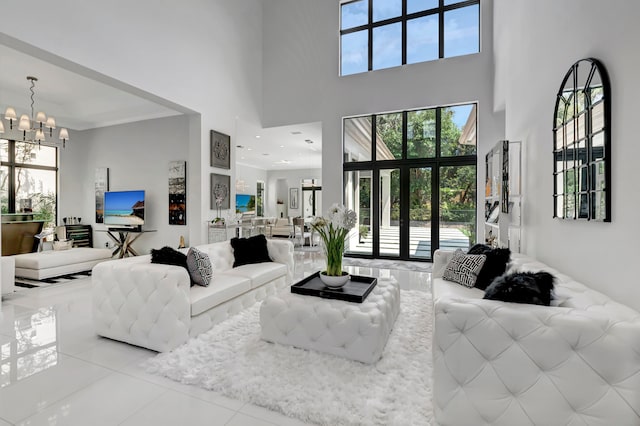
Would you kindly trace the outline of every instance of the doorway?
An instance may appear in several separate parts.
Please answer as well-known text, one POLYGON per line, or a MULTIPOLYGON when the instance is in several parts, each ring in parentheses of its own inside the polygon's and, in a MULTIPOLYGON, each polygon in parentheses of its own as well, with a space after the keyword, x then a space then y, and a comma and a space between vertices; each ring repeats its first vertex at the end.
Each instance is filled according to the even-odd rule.
POLYGON ((302 181, 302 207, 303 217, 313 217, 322 216, 322 188, 318 179, 306 179, 302 181))
POLYGON ((460 105, 351 118, 344 119, 344 203, 358 214, 358 226, 350 233, 345 254, 353 256, 410 260, 430 260, 437 248, 467 249, 476 241, 476 143, 475 138, 476 104, 460 105))
POLYGON ((256 190, 256 217, 264 217, 264 203, 265 183, 262 181, 257 181, 256 190))

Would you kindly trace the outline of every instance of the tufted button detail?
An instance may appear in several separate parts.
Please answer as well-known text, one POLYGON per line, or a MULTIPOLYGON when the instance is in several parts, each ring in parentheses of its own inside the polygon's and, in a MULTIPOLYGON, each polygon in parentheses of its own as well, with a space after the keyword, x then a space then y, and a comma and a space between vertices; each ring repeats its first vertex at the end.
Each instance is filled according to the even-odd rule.
POLYGON ((557 292, 567 297, 567 305, 556 307, 512 304, 482 299, 482 293, 472 297, 473 289, 464 294, 455 293, 456 286, 436 277, 440 255, 437 251, 434 257, 432 288, 434 293, 433 376, 433 400, 436 419, 439 424, 590 424, 608 425, 614 419, 616 424, 640 424, 640 313, 622 305, 539 262, 522 255, 514 254, 512 270, 531 271, 547 270, 558 277, 557 292))
POLYGON ((380 278, 378 284, 363 304, 357 304, 336 300, 320 299, 284 292, 266 298, 260 309, 261 335, 265 340, 333 354, 371 364, 379 359, 400 309, 400 290, 394 278, 380 278), (295 333, 287 333, 287 328, 295 323, 295 333))
MULTIPOLYGON (((274 241, 268 244, 269 253, 276 261, 288 265, 286 274, 210 308, 191 318, 190 278, 184 268, 168 265, 151 264, 149 255, 103 262, 94 267, 92 275, 92 307, 94 324, 97 334, 158 351, 169 351, 211 328, 215 324, 219 323, 290 284, 293 270, 293 245, 288 241, 274 241)), ((224 272, 232 267, 233 257, 229 241, 201 246, 199 248, 209 254, 214 264, 215 276, 224 277, 224 272)))

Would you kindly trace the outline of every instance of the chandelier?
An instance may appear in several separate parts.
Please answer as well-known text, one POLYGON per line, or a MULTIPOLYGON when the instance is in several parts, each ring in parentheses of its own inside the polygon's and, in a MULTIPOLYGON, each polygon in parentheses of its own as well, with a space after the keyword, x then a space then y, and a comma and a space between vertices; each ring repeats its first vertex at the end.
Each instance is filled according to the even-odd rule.
MULTIPOLYGON (((31 75, 26 77, 31 83, 30 91, 31 107, 31 116, 23 113, 18 120, 16 112, 13 107, 7 107, 5 111, 4 118, 9 122, 9 130, 13 130, 14 124, 16 121, 18 130, 22 132, 22 140, 19 142, 24 142, 41 145, 56 146, 60 143, 53 139, 53 131, 56 127, 55 117, 48 116, 42 111, 34 113, 35 82, 39 80, 31 75)), ((58 138, 64 148, 69 137, 67 128, 61 128, 58 133, 58 138)), ((0 134, 5 133, 5 127, 0 119, 0 134)))

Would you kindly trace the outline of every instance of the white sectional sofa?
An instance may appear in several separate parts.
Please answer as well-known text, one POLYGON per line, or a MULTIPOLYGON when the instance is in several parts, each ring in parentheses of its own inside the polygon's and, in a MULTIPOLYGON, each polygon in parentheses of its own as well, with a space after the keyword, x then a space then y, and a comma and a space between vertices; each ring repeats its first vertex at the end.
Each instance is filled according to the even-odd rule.
POLYGON ((15 260, 15 276, 37 280, 41 280, 49 278, 91 270, 96 264, 112 258, 111 249, 100 248, 76 247, 66 250, 47 250, 39 252, 19 254, 12 256, 15 260))
POLYGON ((293 244, 288 241, 267 240, 267 245, 271 261, 232 268, 234 261, 233 249, 228 241, 198 246, 198 249, 208 254, 214 267, 214 276, 208 287, 196 286, 191 287, 188 271, 183 267, 150 263, 150 255, 141 256, 104 262, 94 267, 92 277, 94 325, 97 333, 102 336, 162 352, 169 351, 184 343, 190 338, 208 330, 215 324, 220 322, 274 293, 279 289, 291 284, 293 275, 293 244))
POLYGON ((433 345, 434 370, 433 375, 433 400, 436 419, 439 425, 640 425, 640 314, 627 306, 620 304, 540 262, 514 253, 509 271, 548 271, 556 277, 556 292, 560 306, 544 306, 508 303, 482 299, 484 291, 473 288, 468 288, 442 279, 442 274, 453 252, 435 251, 432 279, 435 318, 433 345))
POLYGON ((15 291, 15 259, 11 256, 2 256, 1 258, 0 291, 0 295, 10 294, 15 291))

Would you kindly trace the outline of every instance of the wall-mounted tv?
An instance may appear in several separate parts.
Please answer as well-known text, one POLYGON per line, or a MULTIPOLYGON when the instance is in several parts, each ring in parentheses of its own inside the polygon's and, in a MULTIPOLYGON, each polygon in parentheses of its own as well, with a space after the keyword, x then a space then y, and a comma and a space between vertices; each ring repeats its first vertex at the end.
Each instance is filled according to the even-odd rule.
POLYGON ((236 213, 255 213, 256 199, 255 195, 240 194, 236 194, 236 213))
POLYGON ((145 212, 145 190, 133 190, 131 191, 108 191, 104 193, 104 224, 107 225, 125 227, 140 227, 144 224, 145 212))

